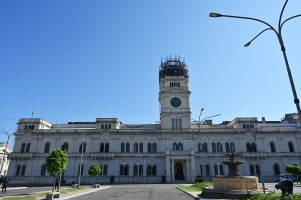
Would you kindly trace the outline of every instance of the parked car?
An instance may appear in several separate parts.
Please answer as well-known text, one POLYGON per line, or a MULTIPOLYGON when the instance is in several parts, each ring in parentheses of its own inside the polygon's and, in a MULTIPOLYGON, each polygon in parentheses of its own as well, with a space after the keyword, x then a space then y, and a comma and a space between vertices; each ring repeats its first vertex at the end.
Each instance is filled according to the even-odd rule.
POLYGON ((295 176, 291 175, 282 174, 275 180, 278 182, 284 179, 290 179, 294 182, 298 181, 297 180, 297 178, 295 176))

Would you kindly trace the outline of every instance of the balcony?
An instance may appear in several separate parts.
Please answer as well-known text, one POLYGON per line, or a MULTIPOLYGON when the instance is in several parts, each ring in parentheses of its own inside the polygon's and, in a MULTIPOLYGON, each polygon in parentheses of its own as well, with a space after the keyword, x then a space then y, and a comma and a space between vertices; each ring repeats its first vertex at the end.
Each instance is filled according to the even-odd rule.
POLYGON ((107 160, 114 159, 115 154, 113 153, 106 152, 104 153, 91 153, 91 158, 94 160, 101 160, 99 159, 103 160, 107 160))
POLYGON ((13 152, 9 154, 8 157, 9 160, 31 160, 33 156, 33 153, 19 153, 13 152))
POLYGON ((265 159, 267 157, 267 153, 263 152, 245 152, 247 153, 242 153, 242 155, 244 158, 245 159, 253 160, 258 159, 265 159))
POLYGON ((168 152, 170 156, 194 156, 195 155, 193 150, 189 151, 170 151, 165 153, 168 154, 168 152))

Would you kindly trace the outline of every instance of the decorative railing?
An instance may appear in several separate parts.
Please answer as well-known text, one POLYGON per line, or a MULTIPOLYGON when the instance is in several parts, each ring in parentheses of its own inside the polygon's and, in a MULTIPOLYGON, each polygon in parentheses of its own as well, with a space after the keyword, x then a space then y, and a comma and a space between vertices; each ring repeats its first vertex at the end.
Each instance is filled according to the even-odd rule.
POLYGON ((8 155, 8 159, 13 160, 28 160, 32 159, 33 155, 33 153, 17 153, 13 152, 9 154, 8 155))
POLYGON ((242 153, 242 156, 246 159, 265 159, 267 157, 267 153, 263 152, 245 152, 247 153, 242 153))
POLYGON ((114 153, 110 153, 108 152, 106 153, 91 153, 91 158, 95 160, 96 158, 96 160, 99 159, 114 159, 115 154, 114 153))
POLYGON ((190 156, 194 155, 194 152, 192 151, 171 151, 170 150, 169 155, 174 156, 190 156))

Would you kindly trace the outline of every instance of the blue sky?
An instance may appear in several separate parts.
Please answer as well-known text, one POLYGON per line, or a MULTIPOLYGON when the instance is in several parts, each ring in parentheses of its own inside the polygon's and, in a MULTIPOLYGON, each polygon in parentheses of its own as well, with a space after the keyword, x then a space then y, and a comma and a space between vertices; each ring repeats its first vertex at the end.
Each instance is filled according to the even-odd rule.
MULTIPOLYGON (((224 18, 209 18, 208 14, 213 11, 225 14, 247 16, 259 18, 277 26, 279 15, 284 1, 264 0, 248 0, 244 1, 230 0, 154 0, 150 1, 132 0, 62 1, 56 0, 32 1, 1 0, 0 5, 0 60, 1 72, 0 87, 1 91, 0 106, 0 127, 12 133, 15 129, 18 118, 32 117, 43 118, 51 123, 66 123, 70 121, 94 121, 99 117, 116 117, 124 123, 154 123, 160 120, 158 96, 159 89, 158 72, 161 59, 171 55, 179 55, 184 58, 189 68, 190 80, 192 118, 197 119, 201 108, 205 108, 202 117, 218 114, 222 114, 214 119, 214 124, 227 120, 232 120, 236 117, 266 117, 266 120, 279 120, 287 113, 296 112, 292 93, 283 58, 276 35, 271 31, 263 34, 247 48, 242 47, 266 26, 252 21, 224 18)), ((298 95, 301 96, 301 65, 300 54, 301 38, 301 17, 286 23, 283 29, 283 35, 289 61, 298 95)), ((290 0, 284 14, 285 18, 301 13, 301 2, 297 0, 290 0)), ((6 136, 0 135, 0 141, 6 141, 6 136)))

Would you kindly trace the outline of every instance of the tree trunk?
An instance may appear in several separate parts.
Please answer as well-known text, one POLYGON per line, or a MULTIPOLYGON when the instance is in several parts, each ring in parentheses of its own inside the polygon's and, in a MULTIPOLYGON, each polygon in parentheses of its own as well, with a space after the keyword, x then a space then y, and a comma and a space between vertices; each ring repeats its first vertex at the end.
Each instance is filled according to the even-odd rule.
POLYGON ((60 189, 61 177, 61 176, 60 174, 59 178, 58 191, 59 193, 60 189))
POLYGON ((53 185, 52 192, 54 192, 55 184, 55 174, 53 177, 53 185))

